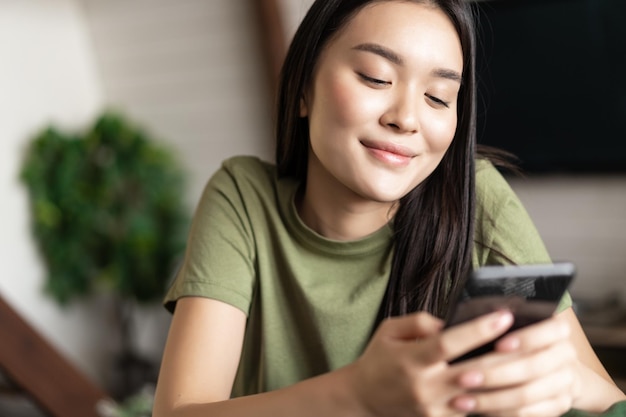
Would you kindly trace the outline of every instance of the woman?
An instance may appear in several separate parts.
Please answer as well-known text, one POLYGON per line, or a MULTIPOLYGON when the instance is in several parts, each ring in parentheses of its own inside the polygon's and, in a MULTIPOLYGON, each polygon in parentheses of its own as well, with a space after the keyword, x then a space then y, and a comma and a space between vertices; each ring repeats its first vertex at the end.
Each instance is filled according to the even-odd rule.
POLYGON ((293 39, 283 70, 278 110, 276 166, 246 157, 229 159, 209 182, 195 217, 184 263, 165 303, 174 314, 156 394, 154 416, 462 416, 467 414, 557 416, 573 407, 598 413, 625 398, 606 373, 587 342, 566 298, 556 317, 501 338, 493 354, 451 365, 450 360, 501 335, 512 323, 511 313, 498 312, 443 331, 441 320, 472 266, 499 263, 544 263, 550 259, 520 203, 494 167, 481 159, 475 166, 474 32, 471 14, 462 0, 411 1, 316 0, 293 39))

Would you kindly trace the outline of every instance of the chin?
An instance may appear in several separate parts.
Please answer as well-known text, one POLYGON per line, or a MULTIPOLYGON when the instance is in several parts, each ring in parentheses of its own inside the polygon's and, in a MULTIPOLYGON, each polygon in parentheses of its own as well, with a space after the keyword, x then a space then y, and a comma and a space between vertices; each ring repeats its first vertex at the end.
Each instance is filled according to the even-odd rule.
POLYGON ((396 190, 382 189, 376 190, 370 190, 362 195, 369 200, 374 201, 380 203, 394 203, 398 201, 403 197, 410 192, 411 189, 396 190))

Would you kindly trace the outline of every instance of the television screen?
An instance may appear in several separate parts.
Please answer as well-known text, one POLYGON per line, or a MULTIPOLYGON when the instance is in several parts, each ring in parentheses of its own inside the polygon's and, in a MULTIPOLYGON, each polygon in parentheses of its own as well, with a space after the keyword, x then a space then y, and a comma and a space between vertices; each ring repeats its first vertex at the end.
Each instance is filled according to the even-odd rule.
POLYGON ((626 0, 493 0, 476 2, 479 31, 477 62, 479 96, 478 117, 478 142, 502 148, 515 154, 521 159, 521 167, 528 173, 578 172, 585 173, 626 172, 626 0))

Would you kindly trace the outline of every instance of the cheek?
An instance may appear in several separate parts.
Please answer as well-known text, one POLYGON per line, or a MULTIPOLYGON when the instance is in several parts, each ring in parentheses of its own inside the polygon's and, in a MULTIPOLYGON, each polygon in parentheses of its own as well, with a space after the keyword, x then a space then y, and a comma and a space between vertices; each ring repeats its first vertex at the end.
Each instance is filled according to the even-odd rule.
POLYGON ((432 152, 444 152, 447 150, 451 143, 455 134, 457 125, 457 119, 455 114, 448 117, 439 119, 435 118, 431 119, 429 124, 428 124, 424 135, 429 138, 428 141, 432 152))
POLYGON ((342 80, 342 77, 338 76, 330 79, 327 85, 328 86, 326 94, 327 100, 327 105, 332 108, 335 113, 339 118, 344 117, 348 117, 352 113, 351 108, 354 97, 354 89, 350 87, 347 83, 342 80))
POLYGON ((324 123, 329 122, 338 127, 353 127, 361 125, 365 120, 370 119, 375 112, 378 104, 366 91, 353 80, 353 76, 346 74, 338 74, 332 77, 320 78, 316 93, 316 97, 320 98, 316 111, 324 115, 324 123))

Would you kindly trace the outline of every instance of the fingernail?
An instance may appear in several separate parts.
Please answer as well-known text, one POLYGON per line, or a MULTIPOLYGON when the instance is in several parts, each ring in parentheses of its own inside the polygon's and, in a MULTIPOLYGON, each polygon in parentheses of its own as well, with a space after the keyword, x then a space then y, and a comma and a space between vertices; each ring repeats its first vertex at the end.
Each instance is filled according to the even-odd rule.
POLYGON ((478 387, 482 385, 484 381, 484 376, 481 372, 477 371, 470 371, 460 375, 459 382, 462 387, 469 388, 473 388, 478 387))
POLYGON ((476 400, 471 397, 466 396, 462 396, 454 399, 453 403, 453 407, 460 411, 464 411, 468 412, 474 410, 476 407, 476 400))
POLYGON ((496 330, 502 330, 507 328, 513 323, 513 318, 512 314, 508 311, 501 311, 497 313, 493 319, 492 323, 492 327, 496 330))

